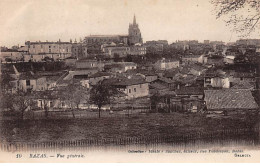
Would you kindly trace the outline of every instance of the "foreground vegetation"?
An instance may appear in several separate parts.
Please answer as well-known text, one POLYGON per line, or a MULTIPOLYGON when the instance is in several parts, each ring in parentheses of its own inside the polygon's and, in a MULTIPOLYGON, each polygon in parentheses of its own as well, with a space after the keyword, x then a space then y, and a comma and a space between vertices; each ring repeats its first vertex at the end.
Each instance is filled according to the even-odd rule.
POLYGON ((223 118, 219 119, 215 118, 207 118, 203 115, 174 113, 169 114, 155 113, 147 113, 145 114, 140 114, 127 117, 105 117, 97 118, 62 119, 32 120, 15 121, 11 120, 1 121, 0 130, 1 128, 1 140, 10 141, 40 142, 51 141, 75 140, 90 139, 105 139, 128 138, 140 137, 165 136, 171 136, 190 134, 198 132, 210 132, 218 130, 226 129, 249 128, 256 127, 257 123, 246 119, 241 119, 223 118))

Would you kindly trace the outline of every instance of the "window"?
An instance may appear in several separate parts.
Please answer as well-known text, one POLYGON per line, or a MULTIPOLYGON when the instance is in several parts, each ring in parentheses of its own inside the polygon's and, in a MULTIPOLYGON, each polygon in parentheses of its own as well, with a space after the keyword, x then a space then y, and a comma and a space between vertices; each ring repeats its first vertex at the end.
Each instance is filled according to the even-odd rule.
POLYGON ((40 106, 42 109, 42 100, 39 100, 40 106))
POLYGON ((50 107, 53 107, 53 103, 54 102, 50 101, 50 107))
POLYGON ((26 80, 26 86, 30 86, 30 80, 26 80))
POLYGON ((134 88, 134 92, 136 92, 136 88, 134 88))
POLYGON ((51 46, 48 47, 51 48, 51 46))
POLYGON ((243 77, 241 77, 240 80, 243 80, 243 77))
POLYGON ((131 89, 129 89, 129 93, 131 93, 131 89))

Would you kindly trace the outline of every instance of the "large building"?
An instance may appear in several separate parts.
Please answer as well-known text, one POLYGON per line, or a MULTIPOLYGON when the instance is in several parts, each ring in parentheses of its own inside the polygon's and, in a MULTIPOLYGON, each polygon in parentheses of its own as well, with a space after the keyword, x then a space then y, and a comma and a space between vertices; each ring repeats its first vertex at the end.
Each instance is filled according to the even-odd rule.
POLYGON ((91 35, 86 37, 85 36, 85 41, 83 41, 89 45, 94 44, 96 44, 101 45, 101 44, 114 42, 115 43, 121 43, 128 44, 128 36, 126 35, 91 35))
POLYGON ((141 34, 141 32, 137 23, 136 22, 136 18, 134 15, 133 24, 130 24, 129 27, 128 32, 129 44, 132 45, 139 43, 141 43, 142 45, 143 42, 141 34))
POLYGON ((55 60, 60 59, 64 59, 71 56, 72 54, 72 41, 70 42, 61 42, 60 40, 56 42, 47 42, 49 41, 43 42, 40 41, 36 42, 32 42, 28 41, 25 43, 25 47, 28 49, 29 59, 31 59, 34 61, 40 61, 46 57, 52 58, 55 60))
POLYGON ((110 42, 118 43, 122 43, 126 45, 133 45, 139 43, 143 43, 142 39, 141 32, 137 23, 136 22, 136 18, 134 15, 133 24, 129 24, 128 35, 92 35, 85 37, 85 40, 83 41, 89 45, 101 45, 105 43, 112 43, 110 42))
POLYGON ((87 57, 88 53, 87 52, 88 48, 87 50, 87 45, 84 43, 80 42, 78 43, 75 41, 72 45, 72 52, 71 50, 72 54, 72 57, 79 59, 83 59, 87 57))

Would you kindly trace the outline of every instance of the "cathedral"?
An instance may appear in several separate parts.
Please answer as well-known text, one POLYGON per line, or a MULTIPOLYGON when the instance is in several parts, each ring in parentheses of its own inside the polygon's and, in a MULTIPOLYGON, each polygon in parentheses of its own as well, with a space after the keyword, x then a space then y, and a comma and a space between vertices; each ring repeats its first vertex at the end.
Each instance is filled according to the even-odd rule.
POLYGON ((90 44, 101 44, 109 42, 122 43, 126 44, 127 45, 133 45, 138 43, 143 44, 142 35, 141 37, 141 32, 137 23, 136 22, 136 17, 134 16, 133 22, 131 25, 131 23, 129 24, 128 35, 92 35, 85 37, 85 43, 90 44))
POLYGON ((133 45, 137 43, 141 43, 141 44, 143 43, 140 29, 139 28, 137 23, 136 22, 136 18, 134 14, 133 24, 129 24, 128 35, 128 41, 129 45, 133 45))

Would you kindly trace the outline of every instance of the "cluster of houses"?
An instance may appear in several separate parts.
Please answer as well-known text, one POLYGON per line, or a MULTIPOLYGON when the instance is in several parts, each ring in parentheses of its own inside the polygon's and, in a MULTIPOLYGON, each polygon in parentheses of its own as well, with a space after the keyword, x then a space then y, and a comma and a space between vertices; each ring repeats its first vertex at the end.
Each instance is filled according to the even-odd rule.
MULTIPOLYGON (((56 96, 57 90, 67 87, 73 82, 85 88, 87 93, 94 86, 101 82, 114 87, 123 93, 114 97, 115 99, 105 108, 121 108, 121 110, 132 105, 132 107, 139 106, 137 107, 148 108, 154 111, 169 112, 203 112, 226 115, 253 112, 257 112, 259 108, 253 94, 257 87, 256 72, 256 68, 244 69, 238 68, 239 64, 225 64, 219 65, 219 61, 209 63, 210 54, 194 55, 181 56, 181 59, 163 58, 152 64, 142 65, 132 62, 121 62, 94 60, 92 59, 78 60, 67 70, 53 71, 36 71, 30 68, 26 71, 17 69, 17 64, 9 65, 9 74, 11 78, 12 87, 11 92, 23 91, 25 92, 30 91, 39 94, 34 96, 34 100, 36 100, 38 109, 43 108, 46 101, 51 110, 58 110, 71 107, 67 103, 60 98, 56 96), (51 92, 53 91, 52 95, 38 95, 46 91, 51 92)), ((87 100, 81 100, 79 109, 93 108, 93 105, 89 104, 87 100)))
MULTIPOLYGON (((31 92, 37 104, 37 109, 41 109, 46 105, 52 110, 66 109, 72 106, 66 100, 58 96, 58 93, 69 87, 72 83, 85 88, 86 94, 94 86, 101 82, 114 87, 121 92, 106 108, 118 108, 123 109, 130 106, 134 107, 149 108, 150 110, 166 112, 199 112, 218 113, 227 115, 233 113, 238 113, 257 112, 259 107, 256 99, 253 95, 257 88, 257 71, 256 67, 246 68, 240 66, 248 62, 248 56, 259 54, 260 39, 250 40, 240 40, 235 43, 224 44, 222 41, 213 41, 205 40, 204 43, 200 43, 196 40, 186 41, 177 41, 169 45, 167 40, 149 41, 143 43, 141 32, 134 16, 133 23, 129 25, 128 35, 93 35, 87 36, 84 40, 65 42, 60 41, 54 42, 44 42, 38 41, 34 42, 26 41, 25 46, 9 48, 1 47, 0 55, 1 61, 0 71, 9 75, 11 88, 6 91, 11 93, 15 93, 19 91, 27 92, 31 92), (28 65, 35 63, 44 64, 49 61, 54 62, 64 62, 66 68, 56 70, 35 69, 33 66, 25 68, 23 67, 25 63, 28 65), (147 55, 152 55, 156 62, 147 61, 147 55), (129 57, 142 57, 135 61, 127 59, 129 57), (158 60, 158 56, 163 58, 158 60), (13 63, 14 61, 22 63, 13 63), (45 92, 49 93, 47 96, 45 92)), ((78 108, 82 109, 94 107, 85 99, 82 99, 79 104, 78 108)))

